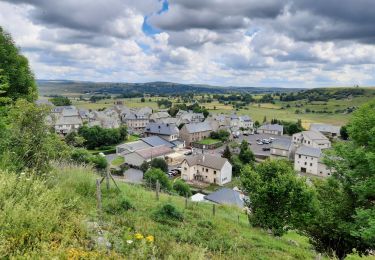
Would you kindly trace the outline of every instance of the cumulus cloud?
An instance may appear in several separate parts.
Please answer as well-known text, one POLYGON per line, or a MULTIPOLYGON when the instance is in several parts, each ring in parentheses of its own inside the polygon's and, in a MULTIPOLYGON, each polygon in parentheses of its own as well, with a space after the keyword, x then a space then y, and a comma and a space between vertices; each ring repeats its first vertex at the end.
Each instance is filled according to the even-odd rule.
POLYGON ((0 0, 0 25, 10 32, 29 59, 38 78, 52 79, 61 78, 81 80, 143 82, 157 80, 191 83, 206 83, 220 85, 309 87, 331 85, 375 84, 375 50, 375 2, 371 0, 315 0, 231 0, 168 0, 68 0, 60 1, 38 0, 0 0))

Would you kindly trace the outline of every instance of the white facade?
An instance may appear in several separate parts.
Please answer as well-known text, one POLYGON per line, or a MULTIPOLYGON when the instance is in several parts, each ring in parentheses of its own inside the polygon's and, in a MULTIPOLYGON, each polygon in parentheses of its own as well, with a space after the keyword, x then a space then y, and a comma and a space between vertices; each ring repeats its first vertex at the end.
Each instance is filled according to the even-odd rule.
POLYGON ((319 132, 313 131, 302 131, 304 132, 297 133, 292 136, 292 141, 296 144, 300 144, 316 148, 325 149, 329 148, 331 147, 331 143, 328 138, 319 132))
POLYGON ((295 154, 294 166, 294 170, 298 172, 304 173, 308 173, 314 175, 322 177, 326 177, 330 175, 331 171, 326 167, 326 165, 321 162, 321 156, 317 157, 314 155, 310 155, 299 153, 298 149, 295 154))
POLYGON ((223 185, 230 182, 232 178, 232 166, 227 160, 224 164, 221 169, 217 169, 211 168, 207 166, 203 166, 198 164, 189 166, 186 160, 184 160, 181 165, 182 171, 181 175, 183 180, 188 181, 198 180, 199 181, 210 183, 221 185, 223 185))

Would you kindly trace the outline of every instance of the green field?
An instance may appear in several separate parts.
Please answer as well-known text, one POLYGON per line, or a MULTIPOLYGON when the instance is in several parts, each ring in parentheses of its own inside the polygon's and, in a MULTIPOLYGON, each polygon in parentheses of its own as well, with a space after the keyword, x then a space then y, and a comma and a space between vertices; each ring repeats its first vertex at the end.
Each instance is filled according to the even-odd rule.
MULTIPOLYGON (((307 128, 309 124, 315 122, 328 123, 336 125, 341 125, 346 124, 350 115, 337 111, 352 107, 357 107, 366 102, 375 98, 375 90, 372 88, 367 88, 364 96, 355 97, 350 99, 343 99, 339 100, 331 99, 327 102, 308 102, 304 100, 298 101, 283 102, 276 100, 275 104, 265 103, 261 104, 253 103, 239 110, 234 109, 232 105, 219 103, 216 99, 209 103, 203 103, 199 102, 199 104, 207 108, 211 114, 217 114, 222 113, 229 114, 235 112, 241 115, 249 115, 255 121, 263 122, 264 116, 269 121, 274 118, 279 120, 292 121, 302 120, 303 126, 307 128), (319 113, 316 111, 326 111, 329 113, 319 113), (315 111, 315 113, 309 112, 305 110, 315 111), (295 112, 299 109, 299 113, 295 112)), ((100 109, 114 106, 115 101, 122 101, 124 105, 133 108, 138 108, 148 106, 155 110, 159 110, 156 101, 162 99, 161 97, 153 97, 151 98, 146 98, 145 102, 141 102, 141 98, 115 99, 109 99, 101 100, 95 103, 73 99, 73 104, 80 108, 93 109, 100 109)), ((177 104, 177 98, 169 97, 168 99, 177 104)), ((259 99, 262 95, 253 95, 254 99, 259 99)), ((198 95, 194 98, 198 99, 203 95, 198 95)))
POLYGON ((220 140, 210 138, 206 138, 198 142, 199 144, 206 145, 210 145, 215 144, 221 142, 220 140))

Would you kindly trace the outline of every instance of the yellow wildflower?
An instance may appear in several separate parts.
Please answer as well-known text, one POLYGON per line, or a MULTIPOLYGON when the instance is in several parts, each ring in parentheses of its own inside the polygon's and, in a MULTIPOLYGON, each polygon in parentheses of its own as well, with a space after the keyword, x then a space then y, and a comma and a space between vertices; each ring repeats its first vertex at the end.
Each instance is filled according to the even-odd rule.
POLYGON ((149 234, 146 238, 146 241, 152 243, 154 240, 154 236, 150 235, 149 234))
POLYGON ((136 233, 135 236, 136 239, 140 240, 144 238, 144 236, 142 234, 138 233, 136 233))

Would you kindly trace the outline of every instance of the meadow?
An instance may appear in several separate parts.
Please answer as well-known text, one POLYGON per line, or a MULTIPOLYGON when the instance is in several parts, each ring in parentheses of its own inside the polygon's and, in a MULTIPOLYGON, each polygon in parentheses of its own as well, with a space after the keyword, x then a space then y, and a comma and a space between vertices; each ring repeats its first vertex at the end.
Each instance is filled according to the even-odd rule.
POLYGON ((0 173, 0 197, 3 204, 0 214, 0 225, 5 228, 0 229, 0 258, 22 258, 117 259, 126 257, 130 259, 246 259, 311 259, 317 256, 306 238, 292 231, 278 239, 263 230, 251 227, 244 212, 237 208, 216 205, 216 214, 212 213, 212 204, 189 202, 185 208, 185 199, 181 197, 162 193, 159 200, 156 199, 155 192, 141 186, 119 183, 119 192, 112 184, 109 192, 102 186, 102 211, 96 211, 95 179, 99 177, 89 167, 65 165, 59 165, 57 170, 45 179, 30 181, 30 176, 18 176, 8 173, 0 173), (172 205, 172 209, 182 218, 178 220, 171 219, 167 216, 155 217, 165 205, 172 205), (102 240, 112 244, 109 250, 95 242, 102 233, 102 240))
MULTIPOLYGON (((307 102, 306 100, 298 101, 290 101, 288 102, 276 100, 274 104, 268 103, 252 103, 240 109, 235 109, 232 104, 219 103, 216 99, 209 103, 199 102, 199 104, 207 108, 211 114, 221 114, 219 113, 230 114, 234 112, 240 115, 248 115, 255 121, 262 123, 265 117, 269 122, 272 118, 288 121, 296 121, 300 119, 304 127, 308 128, 311 123, 327 123, 335 125, 345 125, 350 117, 350 113, 341 112, 349 107, 357 107, 362 104, 375 98, 373 91, 369 91, 366 95, 352 98, 339 100, 331 99, 326 102, 307 102), (324 114, 322 111, 328 111, 324 114), (313 111, 316 113, 310 112, 305 111, 313 111)), ((113 99, 104 99, 93 103, 75 98, 73 100, 73 104, 80 108, 89 109, 101 109, 114 106, 115 102, 120 101, 126 106, 133 108, 138 108, 146 106, 158 111, 157 100, 163 99, 160 97, 152 97, 150 98, 145 98, 145 102, 141 102, 141 98, 113 99)), ((181 104, 181 100, 173 97, 167 98, 175 104, 181 104)), ((259 99, 263 95, 253 95, 255 99, 259 99)), ((202 95, 198 95, 194 98, 198 100, 202 95)))

